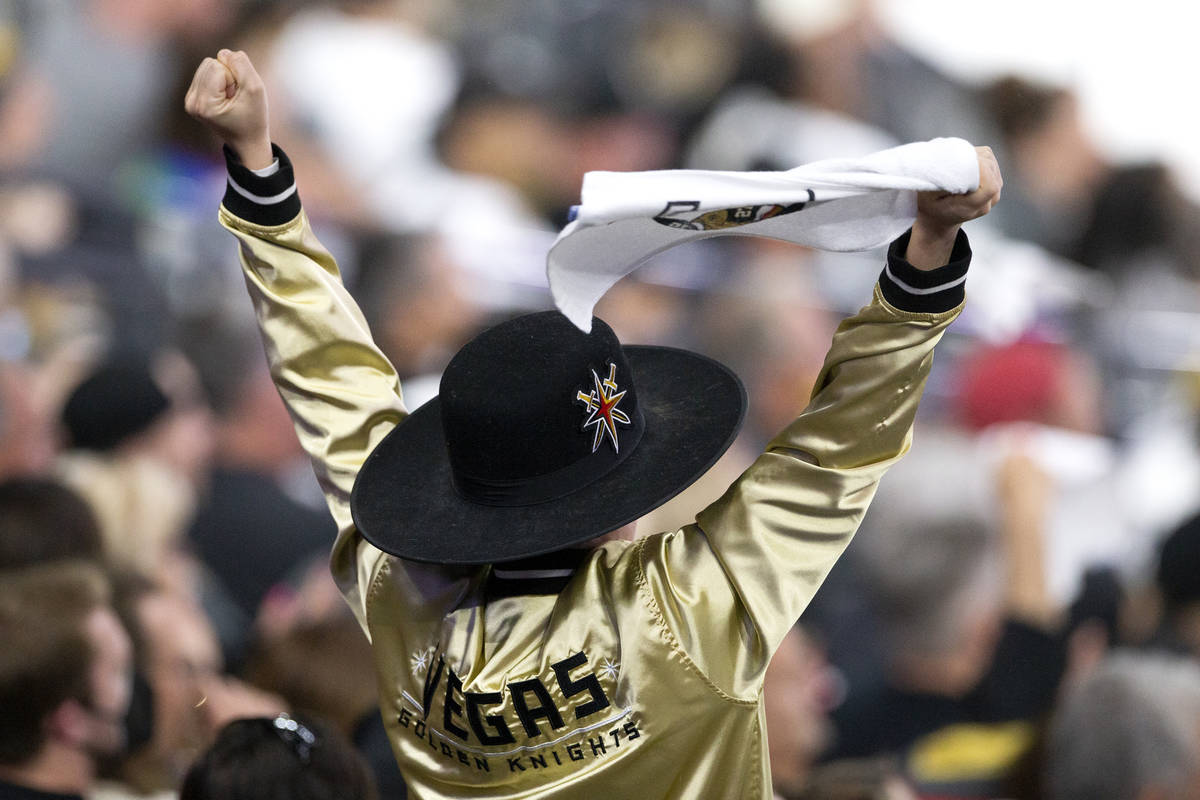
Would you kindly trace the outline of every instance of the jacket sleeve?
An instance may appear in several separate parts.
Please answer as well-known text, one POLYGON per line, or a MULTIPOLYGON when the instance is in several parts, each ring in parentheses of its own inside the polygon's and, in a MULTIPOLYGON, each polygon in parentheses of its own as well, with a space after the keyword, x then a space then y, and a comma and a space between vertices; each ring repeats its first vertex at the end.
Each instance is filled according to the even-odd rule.
POLYGON ((251 172, 226 149, 229 182, 219 214, 220 223, 238 238, 241 265, 268 356, 272 377, 291 415, 301 443, 309 455, 339 533, 331 556, 334 576, 361 622, 365 620, 365 592, 385 556, 358 535, 351 518, 349 500, 355 476, 368 453, 406 414, 396 371, 372 340, 364 316, 343 285, 335 261, 315 237, 299 202, 291 163, 277 146, 275 167, 251 172))
POLYGON ((864 515, 883 474, 909 447, 916 409, 931 365, 934 346, 961 308, 971 247, 961 231, 948 265, 923 273, 903 260, 908 233, 892 244, 871 303, 839 326, 807 406, 721 498, 699 514, 695 525, 640 541, 643 584, 669 641, 724 694, 744 699, 756 696, 769 660, 846 547, 864 515))

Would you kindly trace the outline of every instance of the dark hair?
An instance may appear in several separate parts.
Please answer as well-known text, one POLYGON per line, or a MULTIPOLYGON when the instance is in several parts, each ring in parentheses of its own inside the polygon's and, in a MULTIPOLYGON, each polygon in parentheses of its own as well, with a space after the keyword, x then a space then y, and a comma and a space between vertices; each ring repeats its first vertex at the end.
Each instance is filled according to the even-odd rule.
POLYGON ((78 559, 99 562, 103 557, 103 542, 97 521, 89 505, 74 491, 55 480, 44 478, 13 478, 0 483, 0 569, 15 569, 58 561, 78 559))
POLYGON ((213 744, 187 772, 180 794, 180 800, 378 800, 374 783, 363 760, 344 737, 331 727, 308 718, 300 719, 282 715, 275 718, 239 719, 223 727, 213 744))
POLYGON ((281 696, 293 710, 315 715, 350 735, 364 715, 378 708, 378 696, 369 643, 351 614, 340 614, 298 625, 279 636, 258 642, 252 651, 243 674, 254 685, 281 696))
POLYGON ((1038 132, 1050 118, 1058 105, 1072 95, 1062 87, 1027 80, 1016 76, 1004 76, 982 90, 983 105, 991 115, 1004 140, 1010 144, 1015 140, 1038 132))
POLYGON ((94 565, 81 562, 64 562, 56 564, 0 573, 0 753, 0 765, 23 765, 38 754, 46 739, 45 719, 65 701, 73 699, 90 704, 90 672, 94 659, 93 647, 84 628, 89 614, 108 603, 108 587, 102 572, 94 565))
POLYGON ((228 419, 237 413, 239 403, 256 369, 266 369, 266 363, 256 329, 217 314, 198 317, 185 324, 183 338, 185 355, 195 367, 208 404, 219 419, 228 419))
POLYGON ((1166 611, 1170 614, 1200 600, 1200 514, 1196 514, 1181 522, 1159 545, 1159 559, 1156 572, 1156 582, 1166 604, 1166 611))

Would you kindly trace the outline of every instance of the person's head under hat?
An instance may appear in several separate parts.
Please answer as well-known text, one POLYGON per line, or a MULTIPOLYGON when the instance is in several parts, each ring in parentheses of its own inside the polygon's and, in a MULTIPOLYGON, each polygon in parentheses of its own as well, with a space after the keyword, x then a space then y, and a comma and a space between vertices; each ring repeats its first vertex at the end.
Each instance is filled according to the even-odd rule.
POLYGON ((591 333, 583 333, 556 311, 521 316, 483 332, 457 352, 442 376, 438 397, 416 410, 374 449, 361 470, 352 495, 353 519, 364 537, 382 550, 419 562, 461 565, 505 562, 587 545, 598 538, 623 529, 695 481, 733 443, 747 404, 743 387, 732 371, 704 356, 667 347, 621 345, 608 325, 595 318, 591 333))
POLYGON ((152 358, 111 359, 100 364, 71 392, 60 414, 65 448, 59 455, 54 469, 59 478, 86 500, 100 525, 106 556, 117 564, 143 573, 154 574, 172 560, 209 472, 214 442, 211 412, 203 401, 191 366, 171 350, 152 358))
POLYGON ((153 356, 116 354, 98 364, 69 394, 60 415, 66 448, 108 458, 134 449, 146 452, 194 483, 199 482, 207 471, 214 445, 212 414, 202 392, 195 369, 178 352, 167 350, 153 356))

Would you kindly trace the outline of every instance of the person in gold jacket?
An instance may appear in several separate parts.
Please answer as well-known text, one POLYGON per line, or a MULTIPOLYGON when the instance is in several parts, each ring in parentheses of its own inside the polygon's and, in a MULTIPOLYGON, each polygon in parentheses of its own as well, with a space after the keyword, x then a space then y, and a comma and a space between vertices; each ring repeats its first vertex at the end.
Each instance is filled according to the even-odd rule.
POLYGON ((485 332, 464 347, 446 368, 437 398, 409 414, 394 370, 373 342, 365 321, 302 211, 291 164, 269 137, 265 86, 245 54, 225 50, 200 64, 186 98, 186 109, 224 140, 229 178, 219 220, 235 237, 275 379, 314 465, 338 528, 331 570, 372 643, 385 725, 414 798, 770 798, 771 790, 761 689, 770 658, 847 545, 887 467, 905 452, 935 343, 960 310, 971 249, 960 225, 988 212, 1000 194, 1001 178, 990 149, 979 147, 980 189, 965 195, 921 195, 913 228, 893 243, 871 303, 840 325, 808 406, 719 500, 681 529, 632 539, 632 522, 694 481, 733 440, 746 404, 741 384, 726 368, 700 355, 662 347, 624 347, 599 319, 585 335, 554 311, 524 316, 485 332))

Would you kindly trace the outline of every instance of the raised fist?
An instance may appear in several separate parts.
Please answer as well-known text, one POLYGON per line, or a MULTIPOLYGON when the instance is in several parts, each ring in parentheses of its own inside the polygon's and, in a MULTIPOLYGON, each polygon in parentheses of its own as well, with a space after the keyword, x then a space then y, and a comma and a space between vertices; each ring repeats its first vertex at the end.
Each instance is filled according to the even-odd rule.
POLYGON ((978 189, 968 193, 956 194, 935 191, 918 193, 918 210, 905 256, 914 267, 924 270, 934 269, 946 264, 953 251, 958 231, 963 223, 986 215, 1000 198, 1003 182, 998 164, 990 147, 975 147, 980 177, 978 189))
POLYGON ((955 194, 935 192, 922 192, 918 194, 918 215, 930 224, 951 227, 986 215, 1000 198, 1003 182, 998 164, 990 147, 975 147, 979 168, 979 186, 975 191, 964 194, 955 194))
POLYGON ((270 141, 266 87, 245 52, 222 49, 215 58, 205 58, 197 69, 185 98, 185 109, 190 115, 204 123, 233 150, 248 168, 257 169, 269 166, 273 160, 270 141))

